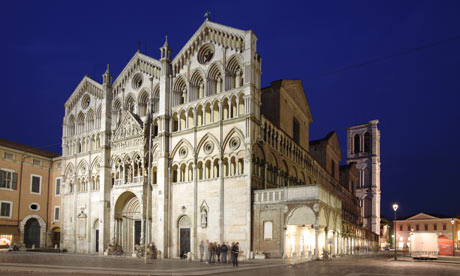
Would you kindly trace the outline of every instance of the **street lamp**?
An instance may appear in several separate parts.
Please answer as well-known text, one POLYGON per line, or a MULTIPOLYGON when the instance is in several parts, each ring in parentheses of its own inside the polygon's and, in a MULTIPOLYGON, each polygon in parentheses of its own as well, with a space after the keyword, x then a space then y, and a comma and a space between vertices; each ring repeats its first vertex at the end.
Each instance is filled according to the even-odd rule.
POLYGON ((397 260, 397 250, 396 252, 397 244, 396 227, 396 212, 398 208, 399 207, 397 203, 394 203, 392 207, 393 207, 394 213, 394 234, 395 238, 394 239, 395 242, 394 247, 395 245, 394 252, 394 260, 397 260))
POLYGON ((455 222, 454 218, 451 219, 452 229, 452 233, 453 249, 452 247, 453 252, 453 256, 455 256, 455 244, 454 229, 455 222))

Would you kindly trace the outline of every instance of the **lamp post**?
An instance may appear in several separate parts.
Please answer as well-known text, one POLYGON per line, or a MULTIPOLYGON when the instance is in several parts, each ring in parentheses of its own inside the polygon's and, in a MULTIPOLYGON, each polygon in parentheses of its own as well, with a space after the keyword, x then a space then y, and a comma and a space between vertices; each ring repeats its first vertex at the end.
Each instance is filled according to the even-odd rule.
POLYGON ((452 233, 453 249, 452 247, 453 252, 453 256, 455 256, 455 238, 454 233, 455 223, 455 219, 453 218, 451 219, 452 229, 452 233))
POLYGON ((393 207, 394 213, 394 244, 395 248, 394 249, 394 260, 397 260, 397 244, 396 227, 396 221, 397 217, 396 216, 396 212, 398 208, 399 207, 397 203, 394 203, 392 207, 393 207))

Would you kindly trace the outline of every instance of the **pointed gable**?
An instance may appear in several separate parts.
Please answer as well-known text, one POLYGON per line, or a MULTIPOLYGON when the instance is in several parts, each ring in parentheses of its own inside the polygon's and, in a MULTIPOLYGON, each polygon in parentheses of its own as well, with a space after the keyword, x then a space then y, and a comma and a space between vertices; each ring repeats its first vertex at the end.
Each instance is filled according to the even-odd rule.
POLYGON ((281 80, 281 88, 283 92, 288 94, 291 99, 299 106, 302 113, 308 118, 310 124, 313 120, 313 119, 308 101, 305 92, 303 85, 301 81, 302 80, 281 80))
POLYGON ((103 89, 101 84, 92 79, 89 76, 85 75, 78 85, 74 91, 66 102, 64 106, 65 106, 67 110, 71 110, 79 101, 83 94, 87 92, 88 93, 99 99, 103 99, 104 97, 103 89))
POLYGON ((161 71, 161 63, 157 60, 153 58, 143 54, 137 51, 124 68, 115 80, 113 84, 114 94, 117 95, 121 90, 124 86, 131 78, 135 73, 140 72, 148 76, 159 80, 161 71))
POLYGON ((132 138, 144 136, 143 127, 143 123, 141 119, 136 115, 129 111, 127 111, 122 121, 116 130, 113 139, 114 142, 130 139, 132 138))
POLYGON ((177 54, 172 61, 173 66, 178 73, 182 67, 186 65, 188 59, 195 54, 203 43, 208 41, 212 41, 227 48, 234 49, 238 52, 243 52, 246 46, 245 43, 245 38, 248 33, 252 33, 250 30, 246 31, 226 26, 212 22, 206 19, 205 21, 192 36, 177 54))

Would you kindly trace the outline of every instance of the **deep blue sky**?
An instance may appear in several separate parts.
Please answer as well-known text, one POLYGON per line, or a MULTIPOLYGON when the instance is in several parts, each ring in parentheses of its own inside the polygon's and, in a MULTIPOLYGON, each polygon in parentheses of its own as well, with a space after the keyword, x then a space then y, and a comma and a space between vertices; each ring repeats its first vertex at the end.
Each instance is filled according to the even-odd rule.
POLYGON ((382 159, 382 215, 392 216, 391 205, 396 200, 400 205, 399 215, 408 215, 421 211, 460 215, 459 149, 460 133, 458 125, 460 92, 460 1, 285 1, 265 1, 119 1, 2 1, 0 8, 0 27, 2 40, 0 44, 1 122, 0 137, 59 152, 62 131, 63 105, 83 76, 87 73, 100 82, 107 63, 111 64, 112 72, 116 77, 136 51, 140 39, 142 52, 159 59, 159 49, 167 32, 172 49, 177 53, 203 21, 203 13, 210 9, 212 21, 238 28, 253 30, 258 38, 258 49, 263 61, 262 85, 266 86, 272 81, 284 78, 297 78, 302 80, 315 121, 311 126, 311 139, 321 138, 333 129, 337 131, 345 159, 346 127, 376 119, 380 120, 382 159), (366 63, 383 57, 391 57, 378 61, 366 63))

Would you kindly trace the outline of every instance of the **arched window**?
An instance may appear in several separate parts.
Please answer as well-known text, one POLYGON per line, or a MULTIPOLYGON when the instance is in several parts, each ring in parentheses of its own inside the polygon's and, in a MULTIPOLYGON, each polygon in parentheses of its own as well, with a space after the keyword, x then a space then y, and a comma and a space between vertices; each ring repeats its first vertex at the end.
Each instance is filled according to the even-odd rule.
POLYGON ((80 112, 77 118, 77 134, 80 134, 84 132, 84 128, 85 116, 82 112, 80 112))
POLYGON ((101 123, 102 111, 101 105, 99 105, 99 106, 96 113, 96 121, 95 128, 98 129, 101 127, 101 123))
POLYGON ((354 153, 359 153, 360 151, 360 138, 359 134, 355 134, 354 139, 354 153))
POLYGON ((203 164, 200 160, 200 162, 198 162, 197 167, 198 180, 203 180, 203 164))
POLYGON ((129 95, 126 100, 125 102, 125 106, 126 110, 127 110, 133 113, 135 112, 135 102, 134 98, 130 95, 129 95))
POLYGON ((195 101, 193 100, 201 99, 205 97, 204 84, 204 78, 200 71, 196 70, 192 75, 191 79, 190 80, 190 101, 195 101))
POLYGON ((174 106, 182 104, 186 102, 188 94, 187 91, 187 86, 185 80, 182 76, 179 76, 176 81, 174 87, 172 102, 172 106, 174 106))
POLYGON ((216 94, 222 92, 222 75, 220 70, 217 64, 214 64, 210 67, 207 79, 207 84, 208 82, 206 94, 208 96, 216 94))
POLYGON ((87 114, 86 119, 86 123, 87 131, 89 131, 93 130, 94 126, 94 113, 92 109, 90 109, 87 114))
POLYGON ((243 71, 239 61, 237 57, 233 55, 229 60, 227 64, 227 72, 226 76, 227 80, 227 85, 226 90, 228 90, 242 86, 243 82, 243 71))
POLYGON ((364 152, 369 153, 370 153, 371 149, 371 141, 369 132, 366 132, 364 135, 364 152))
POLYGON ((178 180, 178 166, 176 165, 175 164, 172 168, 172 183, 176 183, 178 180))
POLYGON ((172 130, 173 132, 178 131, 179 128, 178 115, 177 113, 174 113, 172 117, 172 130))
POLYGON ((68 120, 67 129, 68 129, 67 134, 69 136, 71 136, 75 135, 75 120, 73 115, 71 115, 68 120))
POLYGON ((220 176, 219 172, 220 174, 219 169, 219 159, 215 159, 213 163, 213 178, 217 178, 220 176))
POLYGON ((211 122, 211 104, 209 103, 207 103, 205 107, 204 124, 210 124, 211 122))
POLYGON ((148 95, 147 91, 143 90, 139 96, 138 101, 138 114, 139 116, 143 116, 147 115, 147 111, 148 95))

